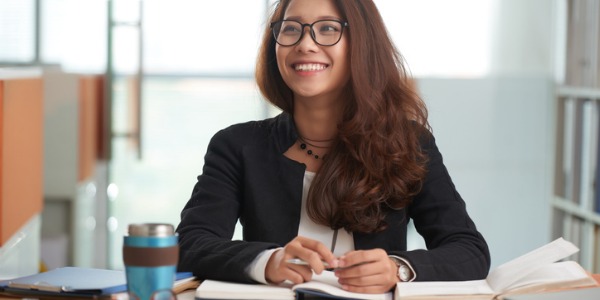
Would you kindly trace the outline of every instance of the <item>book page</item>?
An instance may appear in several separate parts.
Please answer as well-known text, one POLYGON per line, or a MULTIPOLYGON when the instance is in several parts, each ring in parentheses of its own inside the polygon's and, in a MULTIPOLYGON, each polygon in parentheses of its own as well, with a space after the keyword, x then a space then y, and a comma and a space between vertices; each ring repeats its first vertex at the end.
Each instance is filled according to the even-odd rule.
POLYGON ((397 284, 396 291, 396 297, 400 299, 411 297, 431 296, 472 295, 490 295, 487 298, 491 299, 495 292, 490 288, 485 280, 473 280, 471 281, 453 281, 411 282, 401 282, 397 284))
POLYGON ((561 288, 592 286, 596 286, 597 282, 577 263, 572 261, 568 261, 564 262, 559 262, 544 266, 529 274, 511 286, 507 288, 507 293, 514 294, 528 292, 535 292, 561 288))
POLYGON ((315 291, 320 292, 323 294, 332 295, 338 297, 353 299, 378 300, 392 300, 392 293, 390 292, 383 294, 373 294, 355 293, 343 290, 343 289, 326 284, 321 282, 315 281, 311 281, 296 285, 292 289, 297 292, 311 291, 315 291))
POLYGON ((175 294, 178 294, 186 290, 192 289, 196 289, 199 286, 200 282, 193 276, 190 277, 181 279, 175 281, 172 289, 175 294))
POLYGON ((295 293, 290 288, 283 286, 279 286, 259 284, 247 284, 227 282, 212 280, 204 280, 196 290, 196 299, 254 299, 277 300, 291 300, 295 299, 295 293))
POLYGON ((577 247, 571 243, 561 238, 554 241, 499 266, 488 274, 487 280, 490 287, 498 293, 506 292, 508 288, 529 274, 546 265, 553 263, 569 256, 579 251, 577 247))
POLYGON ((312 281, 303 283, 296 285, 292 288, 295 291, 301 292, 305 290, 318 291, 326 294, 353 299, 385 300, 392 300, 392 293, 390 292, 383 294, 367 294, 350 292, 343 290, 333 272, 329 271, 325 271, 320 274, 313 273, 312 281))

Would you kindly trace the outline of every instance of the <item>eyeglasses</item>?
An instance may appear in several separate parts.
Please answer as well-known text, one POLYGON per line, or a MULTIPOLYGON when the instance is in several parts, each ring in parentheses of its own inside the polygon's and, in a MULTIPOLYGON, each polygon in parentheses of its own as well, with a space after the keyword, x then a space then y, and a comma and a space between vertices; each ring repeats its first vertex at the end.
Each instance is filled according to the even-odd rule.
POLYGON ((271 23, 271 29, 274 37, 277 43, 282 46, 292 46, 298 43, 303 38, 304 32, 304 27, 309 27, 311 37, 316 44, 323 46, 332 46, 338 43, 341 39, 344 28, 349 26, 349 23, 336 20, 320 20, 310 24, 292 20, 283 20, 271 23))

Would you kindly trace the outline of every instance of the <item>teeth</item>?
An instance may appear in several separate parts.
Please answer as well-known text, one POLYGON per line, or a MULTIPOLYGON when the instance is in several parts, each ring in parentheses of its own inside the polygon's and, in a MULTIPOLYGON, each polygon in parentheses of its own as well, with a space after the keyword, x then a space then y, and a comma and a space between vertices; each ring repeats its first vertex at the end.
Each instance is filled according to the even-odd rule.
POLYGON ((295 66, 295 70, 300 71, 316 71, 325 69, 327 66, 323 64, 296 64, 295 66))

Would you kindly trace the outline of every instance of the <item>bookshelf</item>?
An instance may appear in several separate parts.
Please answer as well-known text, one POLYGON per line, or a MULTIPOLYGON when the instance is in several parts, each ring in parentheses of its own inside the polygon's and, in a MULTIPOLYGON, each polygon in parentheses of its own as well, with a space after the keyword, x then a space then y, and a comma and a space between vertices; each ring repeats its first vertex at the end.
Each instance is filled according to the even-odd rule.
POLYGON ((558 114, 557 139, 557 168, 553 203, 554 213, 554 233, 555 237, 562 236, 578 245, 582 251, 575 258, 587 269, 596 273, 600 271, 600 188, 597 183, 598 179, 599 144, 600 106, 600 89, 579 88, 567 86, 560 86, 557 91, 558 114))
POLYGON ((600 273, 600 94, 600 29, 600 1, 592 0, 565 0, 566 6, 565 66, 564 78, 557 88, 556 92, 557 118, 556 137, 554 198, 552 202, 553 212, 553 237, 562 236, 576 244, 581 250, 575 257, 584 268, 595 273, 600 273))

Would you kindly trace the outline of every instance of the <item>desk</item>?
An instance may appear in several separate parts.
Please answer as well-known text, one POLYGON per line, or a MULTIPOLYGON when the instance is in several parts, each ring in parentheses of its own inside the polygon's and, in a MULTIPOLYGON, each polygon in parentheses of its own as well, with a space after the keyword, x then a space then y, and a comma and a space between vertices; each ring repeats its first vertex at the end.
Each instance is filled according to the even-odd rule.
MULTIPOLYGON (((195 298, 195 290, 188 290, 186 291, 181 293, 177 295, 177 300, 194 300, 195 298)), ((600 285, 600 274, 592 274, 592 276, 600 285)), ((15 300, 15 298, 4 298, 1 296, 0 295, 0 300, 15 300)))

